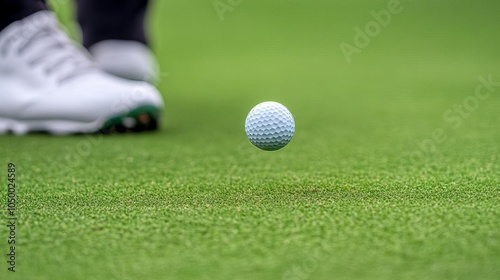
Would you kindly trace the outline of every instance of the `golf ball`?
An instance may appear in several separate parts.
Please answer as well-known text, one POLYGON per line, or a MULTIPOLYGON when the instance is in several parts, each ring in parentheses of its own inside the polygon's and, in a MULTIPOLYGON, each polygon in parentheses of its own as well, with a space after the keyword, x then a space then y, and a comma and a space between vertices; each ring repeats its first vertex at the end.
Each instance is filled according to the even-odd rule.
POLYGON ((259 104, 252 108, 246 119, 245 126, 245 130, 250 142, 260 149, 268 151, 272 151, 280 149, 287 145, 290 141, 295 131, 295 124, 293 116, 287 108, 281 104, 276 102, 268 101, 259 104))

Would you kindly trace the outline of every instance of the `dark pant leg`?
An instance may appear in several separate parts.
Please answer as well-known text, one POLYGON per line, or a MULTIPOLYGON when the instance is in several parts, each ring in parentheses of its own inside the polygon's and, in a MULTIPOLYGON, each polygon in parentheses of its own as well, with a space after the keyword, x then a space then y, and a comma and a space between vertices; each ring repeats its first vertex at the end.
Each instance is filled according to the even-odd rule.
POLYGON ((39 0, 0 0, 0 31, 6 27, 11 23, 15 21, 20 20, 36 12, 47 9, 43 1, 39 0))
POLYGON ((148 0, 77 0, 77 17, 82 29, 83 41, 83 45, 88 48, 94 44, 103 40, 131 40, 141 42, 147 45, 147 38, 145 30, 145 17, 148 0))

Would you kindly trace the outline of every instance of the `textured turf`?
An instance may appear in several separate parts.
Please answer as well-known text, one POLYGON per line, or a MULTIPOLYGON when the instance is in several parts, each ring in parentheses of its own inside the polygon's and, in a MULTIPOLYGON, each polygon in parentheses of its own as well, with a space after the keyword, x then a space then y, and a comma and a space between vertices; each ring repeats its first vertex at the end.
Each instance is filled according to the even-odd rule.
MULTIPOLYGON (((0 179, 7 185, 7 162, 16 162, 18 188, 17 273, 7 272, 7 227, 0 228, 1 279, 260 279, 306 280, 315 279, 498 279, 500 258, 500 87, 482 88, 483 99, 474 98, 480 77, 500 82, 499 1, 402 1, 403 12, 392 15, 391 21, 348 64, 339 46, 343 41, 353 45, 356 25, 362 28, 374 18, 369 12, 387 9, 388 1, 276 0, 243 1, 220 19, 211 1, 155 1, 151 21, 153 45, 163 68, 159 87, 167 102, 160 133, 56 137, 40 135, 0 136, 0 179), (246 114, 255 105, 268 99, 284 103, 295 116, 296 134, 287 148, 276 152, 261 152, 249 143, 243 131, 246 114), (458 114, 453 106, 465 103, 471 109, 458 114)), ((52 1, 64 20, 70 7, 67 1, 52 1)), ((1 212, 6 214, 6 199, 0 199, 1 212)), ((2 198, 8 193, 3 186, 2 198)))

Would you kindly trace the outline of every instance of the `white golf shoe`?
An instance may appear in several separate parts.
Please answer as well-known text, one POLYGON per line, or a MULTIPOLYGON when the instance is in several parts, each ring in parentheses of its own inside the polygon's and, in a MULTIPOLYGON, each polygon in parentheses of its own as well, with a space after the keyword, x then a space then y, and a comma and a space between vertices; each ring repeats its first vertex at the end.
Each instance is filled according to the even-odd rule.
POLYGON ((158 71, 159 67, 153 54, 147 46, 139 42, 123 40, 105 40, 92 45, 89 49, 97 64, 102 70, 117 76, 133 80, 145 81, 154 84, 157 80, 158 71))
POLYGON ((40 11, 20 21, 12 23, 0 32, 0 133, 10 132, 22 134, 32 131, 40 131, 56 134, 88 133, 116 131, 139 131, 156 129, 160 111, 163 106, 162 97, 155 88, 148 83, 123 79, 108 74, 98 68, 85 50, 72 42, 59 27, 53 14, 48 11, 40 11))

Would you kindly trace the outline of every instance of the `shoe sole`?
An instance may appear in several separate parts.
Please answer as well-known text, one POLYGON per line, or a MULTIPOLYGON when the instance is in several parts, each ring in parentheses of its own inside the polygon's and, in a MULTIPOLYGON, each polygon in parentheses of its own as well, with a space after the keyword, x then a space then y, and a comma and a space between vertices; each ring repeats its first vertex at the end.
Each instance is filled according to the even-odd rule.
POLYGON ((57 135, 78 134, 86 134, 101 133, 105 134, 116 133, 139 132, 156 130, 159 126, 160 114, 160 109, 151 105, 144 105, 135 108, 127 112, 109 117, 104 122, 100 120, 92 122, 84 122, 60 120, 18 120, 0 117, 0 134, 11 133, 17 135, 21 135, 32 132, 39 132, 57 135))

